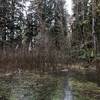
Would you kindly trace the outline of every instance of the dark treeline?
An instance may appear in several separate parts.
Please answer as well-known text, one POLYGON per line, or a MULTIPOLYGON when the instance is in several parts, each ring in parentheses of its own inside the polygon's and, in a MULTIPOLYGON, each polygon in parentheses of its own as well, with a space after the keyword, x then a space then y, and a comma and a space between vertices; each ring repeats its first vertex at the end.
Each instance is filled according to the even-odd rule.
POLYGON ((30 69, 34 68, 36 70, 44 71, 51 70, 55 70, 57 66, 57 64, 64 62, 64 57, 63 57, 67 50, 67 40, 66 40, 68 28, 67 30, 67 20, 68 14, 65 8, 65 0, 0 0, 0 65, 1 69, 7 70, 12 70, 17 68, 23 69, 27 68, 30 69))
POLYGON ((79 49, 81 50, 81 54, 79 55, 89 57, 93 57, 97 55, 99 56, 100 54, 100 28, 99 30, 100 24, 100 1, 98 0, 73 0, 74 7, 73 7, 74 12, 73 16, 74 20, 72 26, 72 46, 75 46, 76 44, 78 51, 79 49))
POLYGON ((66 18, 67 14, 65 9, 64 8, 65 1, 63 0, 24 0, 0 0, 0 45, 1 49, 9 48, 9 47, 14 49, 23 48, 21 47, 30 48, 28 47, 32 48, 37 45, 39 46, 42 45, 48 45, 49 42, 55 45, 55 48, 60 49, 61 47, 62 42, 66 36, 67 30, 66 18))
POLYGON ((89 63, 87 67, 86 65, 86 68, 90 68, 88 67, 94 68, 96 69, 97 77, 96 75, 99 84, 100 86, 100 0, 73 0, 73 5, 74 3, 73 8, 74 13, 73 16, 73 23, 71 24, 72 30, 72 51, 74 51, 73 55, 78 55, 81 60, 81 58, 87 60, 89 63))

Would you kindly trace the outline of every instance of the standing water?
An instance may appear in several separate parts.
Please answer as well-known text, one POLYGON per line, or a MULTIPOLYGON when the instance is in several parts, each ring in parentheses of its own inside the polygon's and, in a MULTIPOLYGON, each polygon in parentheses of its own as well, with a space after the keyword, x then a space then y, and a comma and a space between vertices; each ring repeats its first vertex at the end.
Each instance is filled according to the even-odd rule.
POLYGON ((72 92, 69 85, 68 79, 66 80, 65 81, 64 85, 65 97, 64 95, 64 100, 73 100, 73 97, 72 92))
POLYGON ((70 88, 68 84, 68 81, 65 80, 66 78, 62 76, 61 77, 50 75, 45 75, 35 74, 32 72, 23 72, 25 73, 21 73, 21 75, 16 75, 18 74, 14 75, 5 77, 1 77, 0 80, 0 100, 73 100, 72 98, 72 94, 70 88), (1 99, 2 98, 4 99, 1 99))

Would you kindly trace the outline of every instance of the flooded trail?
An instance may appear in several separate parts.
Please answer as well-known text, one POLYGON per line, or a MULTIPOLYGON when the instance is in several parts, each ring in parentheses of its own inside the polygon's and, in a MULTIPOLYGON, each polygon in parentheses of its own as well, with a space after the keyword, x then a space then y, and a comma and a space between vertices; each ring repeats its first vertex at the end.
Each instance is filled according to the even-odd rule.
POLYGON ((73 93, 72 95, 71 87, 69 85, 68 79, 69 78, 65 79, 64 85, 64 89, 65 95, 64 96, 64 100, 73 100, 73 93))
POLYGON ((67 83, 64 91, 65 93, 64 100, 73 100, 73 98, 72 91, 71 91, 69 86, 68 83, 69 82, 65 82, 67 83))
POLYGON ((6 98, 3 100, 73 100, 73 97, 68 83, 68 79, 64 76, 58 77, 60 76, 46 75, 35 74, 33 73, 28 72, 26 73, 22 73, 19 75, 12 76, 10 77, 6 77, 0 78, 0 98, 6 98))

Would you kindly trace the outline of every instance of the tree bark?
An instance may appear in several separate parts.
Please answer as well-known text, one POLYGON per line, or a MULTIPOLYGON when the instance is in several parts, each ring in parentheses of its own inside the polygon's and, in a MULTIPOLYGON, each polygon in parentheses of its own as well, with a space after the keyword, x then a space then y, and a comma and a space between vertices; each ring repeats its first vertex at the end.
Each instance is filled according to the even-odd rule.
POLYGON ((96 55, 97 47, 97 40, 95 28, 96 24, 95 26, 96 20, 96 0, 92 0, 92 30, 93 40, 94 50, 96 55))

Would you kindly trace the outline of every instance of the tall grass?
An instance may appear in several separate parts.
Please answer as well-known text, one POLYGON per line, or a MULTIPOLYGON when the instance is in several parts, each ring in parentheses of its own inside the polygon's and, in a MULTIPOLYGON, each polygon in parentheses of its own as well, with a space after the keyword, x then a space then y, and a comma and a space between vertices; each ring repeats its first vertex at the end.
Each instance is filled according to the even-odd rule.
POLYGON ((48 49, 44 49, 38 48, 39 49, 34 48, 34 50, 33 48, 31 52, 30 50, 30 52, 24 49, 14 50, 8 49, 10 50, 6 50, 6 52, 1 50, 0 55, 0 71, 12 71, 20 69, 25 70, 34 70, 35 72, 40 71, 40 72, 44 72, 51 71, 49 72, 57 71, 59 69, 57 65, 57 64, 62 63, 64 63, 64 58, 60 51, 48 49))

